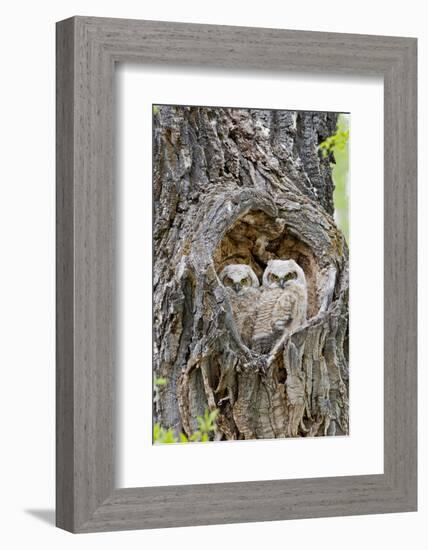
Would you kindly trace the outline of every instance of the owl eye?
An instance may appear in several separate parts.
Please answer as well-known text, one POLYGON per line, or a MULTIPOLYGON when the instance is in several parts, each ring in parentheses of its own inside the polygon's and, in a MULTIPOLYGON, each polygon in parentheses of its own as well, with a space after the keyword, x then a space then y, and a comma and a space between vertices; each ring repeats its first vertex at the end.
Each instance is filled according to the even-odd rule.
POLYGON ((248 277, 245 278, 241 280, 241 284, 245 286, 248 286, 250 282, 248 277))
POLYGON ((223 282, 225 286, 232 286, 234 284, 233 280, 229 277, 228 276, 226 277, 225 278, 223 282))
POLYGON ((275 274, 271 274, 271 279, 275 281, 276 281, 280 278, 275 274))
POLYGON ((285 278, 287 280, 291 280, 297 278, 297 273, 295 272, 291 272, 287 274, 285 278))

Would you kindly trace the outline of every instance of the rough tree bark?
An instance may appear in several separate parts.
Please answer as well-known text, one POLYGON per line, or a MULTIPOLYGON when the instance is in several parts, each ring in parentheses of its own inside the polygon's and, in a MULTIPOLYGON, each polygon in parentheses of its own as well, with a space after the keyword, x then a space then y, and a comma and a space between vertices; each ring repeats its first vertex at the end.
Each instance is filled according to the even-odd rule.
POLYGON ((348 434, 348 252, 346 243, 333 218, 333 185, 329 158, 324 159, 318 151, 318 144, 336 131, 337 114, 328 113, 168 106, 158 106, 154 113, 154 300, 154 376, 165 378, 168 384, 157 388, 153 416, 161 425, 190 435, 197 428, 196 417, 208 409, 219 409, 216 439, 242 439, 348 434), (260 356, 245 346, 236 329, 228 297, 216 274, 228 263, 248 263, 260 277, 270 258, 294 258, 305 271, 309 289, 308 321, 293 334, 279 340, 269 356, 260 356))

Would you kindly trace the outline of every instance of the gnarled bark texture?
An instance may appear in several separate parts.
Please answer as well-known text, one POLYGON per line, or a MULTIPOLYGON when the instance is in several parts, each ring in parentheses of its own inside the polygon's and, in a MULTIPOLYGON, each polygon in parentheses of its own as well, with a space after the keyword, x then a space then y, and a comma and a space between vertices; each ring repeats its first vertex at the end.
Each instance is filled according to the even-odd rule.
POLYGON ((190 435, 197 427, 196 417, 208 409, 219 409, 216 439, 245 439, 348 434, 348 250, 344 239, 333 220, 333 185, 329 160, 321 157, 317 145, 336 130, 337 114, 326 113, 172 106, 158 106, 154 114, 154 368, 156 377, 166 378, 168 384, 157 388, 154 409, 155 422, 190 435), (260 277, 270 258, 294 258, 304 270, 308 284, 309 304, 307 322, 294 333, 279 340, 268 356, 260 356, 243 344, 235 325, 227 293, 216 275, 228 263, 248 263, 260 277))

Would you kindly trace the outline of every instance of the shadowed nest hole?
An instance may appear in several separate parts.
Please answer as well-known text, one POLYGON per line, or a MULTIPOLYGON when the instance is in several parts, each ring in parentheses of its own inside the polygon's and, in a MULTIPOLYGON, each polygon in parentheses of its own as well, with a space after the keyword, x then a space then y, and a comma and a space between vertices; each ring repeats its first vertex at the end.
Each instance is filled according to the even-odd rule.
POLYGON ((274 259, 293 259, 301 266, 305 273, 308 287, 308 318, 315 316, 319 309, 317 290, 317 274, 319 267, 314 254, 310 247, 293 235, 287 227, 285 219, 274 219, 259 211, 253 211, 240 218, 234 223, 223 237, 214 254, 214 265, 218 274, 226 265, 240 263, 250 265, 258 277, 261 284, 262 275, 269 260, 274 259))

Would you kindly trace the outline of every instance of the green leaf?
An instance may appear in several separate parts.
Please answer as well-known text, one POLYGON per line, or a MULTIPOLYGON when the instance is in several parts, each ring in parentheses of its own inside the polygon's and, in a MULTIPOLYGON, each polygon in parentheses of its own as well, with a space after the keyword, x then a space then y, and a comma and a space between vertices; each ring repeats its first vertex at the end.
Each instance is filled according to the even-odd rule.
POLYGON ((214 409, 216 410, 211 411, 209 417, 211 422, 214 422, 217 417, 219 413, 218 409, 214 409))
POLYGON ((207 431, 206 421, 205 421, 204 417, 198 416, 197 419, 199 430, 204 433, 205 432, 207 431))
POLYGON ((176 443, 178 440, 175 438, 174 433, 172 429, 169 429, 165 434, 162 443, 168 444, 172 443, 176 443))
POLYGON ((165 429, 156 422, 153 427, 153 439, 155 444, 174 443, 178 443, 178 438, 176 437, 172 428, 170 428, 167 430, 165 429))
POLYGON ((159 441, 160 437, 160 435, 161 429, 159 424, 157 423, 155 423, 153 429, 153 438, 155 442, 159 441))
POLYGON ((190 436, 189 440, 193 442, 197 442, 200 441, 201 437, 201 433, 200 431, 196 431, 190 436))

